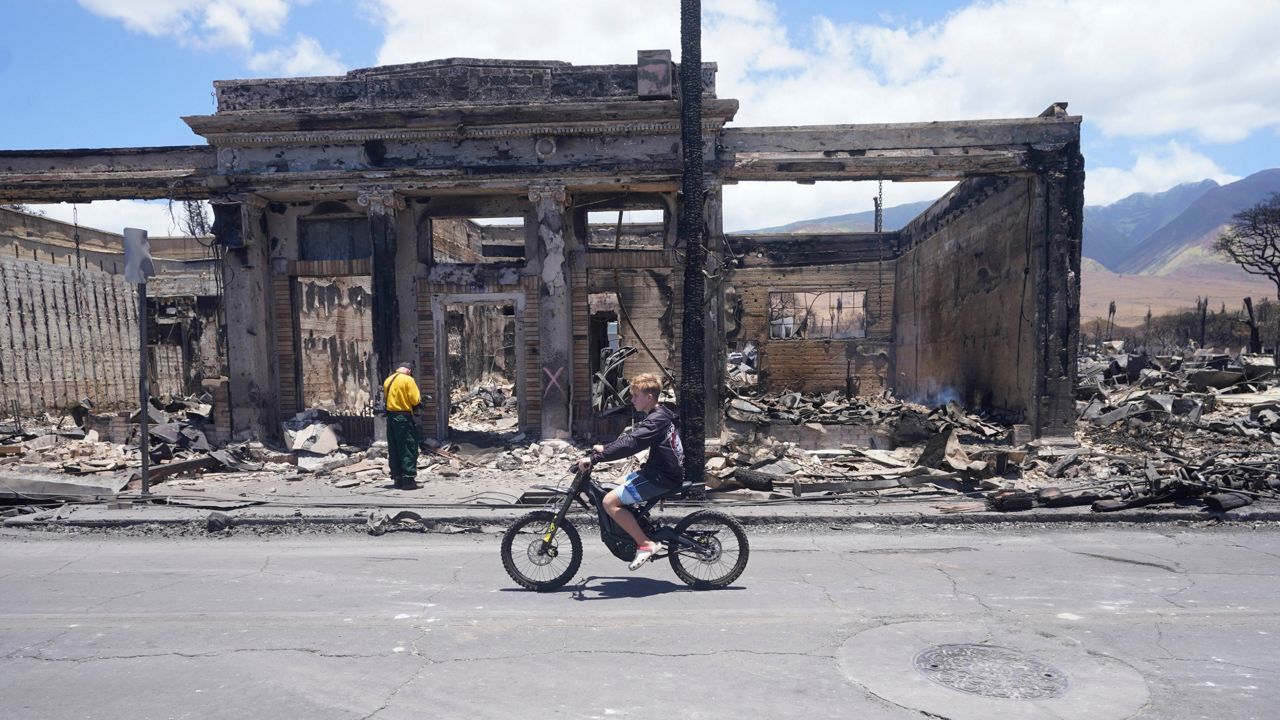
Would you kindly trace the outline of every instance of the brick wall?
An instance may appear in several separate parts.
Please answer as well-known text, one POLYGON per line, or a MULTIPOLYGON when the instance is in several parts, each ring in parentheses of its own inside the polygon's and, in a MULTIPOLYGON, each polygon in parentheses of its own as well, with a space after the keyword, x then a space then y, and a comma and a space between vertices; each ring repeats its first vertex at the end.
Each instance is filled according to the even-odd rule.
POLYGON ((1037 203, 1034 178, 981 178, 964 182, 902 232, 909 246, 898 262, 896 302, 896 390, 900 396, 917 400, 944 399, 951 393, 969 407, 997 408, 1025 414, 1032 389, 1036 284, 1026 274, 1033 264, 1031 255, 1037 203))
POLYGON ((471 220, 438 218, 431 221, 434 261, 442 263, 468 263, 483 262, 483 229, 471 220))
POLYGON ((372 366, 373 328, 371 313, 371 276, 328 277, 297 277, 296 302, 299 361, 301 376, 302 402, 305 407, 319 407, 340 414, 359 414, 368 411, 374 381, 374 370, 372 366))
POLYGON ((729 341, 729 346, 750 340, 757 343, 762 386, 769 391, 816 391, 845 390, 849 384, 860 394, 876 394, 888 385, 891 365, 892 310, 895 264, 893 260, 800 267, 746 267, 733 270, 726 281, 740 300, 741 321, 738 333, 729 341), (802 292, 806 291, 865 291, 866 337, 853 339, 770 339, 768 320, 769 292, 802 292))

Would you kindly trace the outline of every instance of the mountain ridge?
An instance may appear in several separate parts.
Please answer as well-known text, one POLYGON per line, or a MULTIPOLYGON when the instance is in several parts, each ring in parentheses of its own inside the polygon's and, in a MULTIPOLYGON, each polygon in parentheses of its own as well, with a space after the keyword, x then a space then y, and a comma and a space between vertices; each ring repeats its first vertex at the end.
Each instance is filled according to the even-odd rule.
MULTIPOLYGON (((1127 274, 1158 274, 1160 267, 1190 245, 1212 245, 1212 241, 1230 222, 1233 215, 1256 204, 1275 192, 1280 192, 1280 168, 1258 172, 1235 182, 1213 188, 1199 196, 1175 217, 1140 240, 1122 260, 1110 267, 1115 271, 1127 274)), ((1222 258, 1221 262, 1230 264, 1229 260, 1222 258)))
POLYGON ((1211 179, 1192 183, 1184 183, 1159 193, 1135 193, 1108 205, 1086 206, 1084 213, 1083 244, 1082 254, 1098 261, 1104 266, 1113 269, 1130 255, 1138 244, 1182 213, 1190 204, 1220 185, 1211 179))

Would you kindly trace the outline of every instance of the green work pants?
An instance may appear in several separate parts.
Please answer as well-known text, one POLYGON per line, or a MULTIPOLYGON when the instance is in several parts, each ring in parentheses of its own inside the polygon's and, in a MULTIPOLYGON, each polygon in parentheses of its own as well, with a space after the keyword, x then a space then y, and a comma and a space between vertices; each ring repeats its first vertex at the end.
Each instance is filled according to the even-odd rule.
POLYGON ((419 446, 416 426, 412 415, 405 413, 387 413, 388 461, 391 475, 396 485, 409 485, 415 482, 419 446))

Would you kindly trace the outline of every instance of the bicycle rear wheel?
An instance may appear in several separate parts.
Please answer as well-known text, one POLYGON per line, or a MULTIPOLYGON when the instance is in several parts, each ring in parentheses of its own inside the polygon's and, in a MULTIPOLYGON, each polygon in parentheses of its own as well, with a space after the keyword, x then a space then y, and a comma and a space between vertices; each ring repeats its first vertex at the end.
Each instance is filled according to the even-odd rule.
POLYGON ((540 592, 556 590, 571 580, 580 567, 583 552, 580 536, 576 528, 566 519, 559 526, 552 541, 544 546, 543 539, 555 518, 555 513, 541 510, 529 513, 519 519, 504 533, 501 544, 501 555, 504 567, 511 578, 523 587, 540 592))
POLYGON ((746 567, 749 555, 749 544, 745 531, 738 521, 718 511, 704 510, 689 514, 675 525, 675 533, 681 538, 690 540, 699 546, 699 550, 680 546, 678 541, 667 544, 671 550, 669 558, 673 571, 681 580, 695 589, 714 589, 726 587, 739 577, 746 567))

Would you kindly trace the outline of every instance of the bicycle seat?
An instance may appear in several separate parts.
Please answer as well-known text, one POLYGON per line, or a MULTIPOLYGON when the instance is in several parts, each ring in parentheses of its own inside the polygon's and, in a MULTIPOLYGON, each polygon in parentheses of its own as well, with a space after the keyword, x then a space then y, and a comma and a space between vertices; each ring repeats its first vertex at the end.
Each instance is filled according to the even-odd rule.
POLYGON ((685 481, 678 487, 667 491, 653 498, 656 500, 682 496, 693 488, 695 484, 691 482, 685 481))

